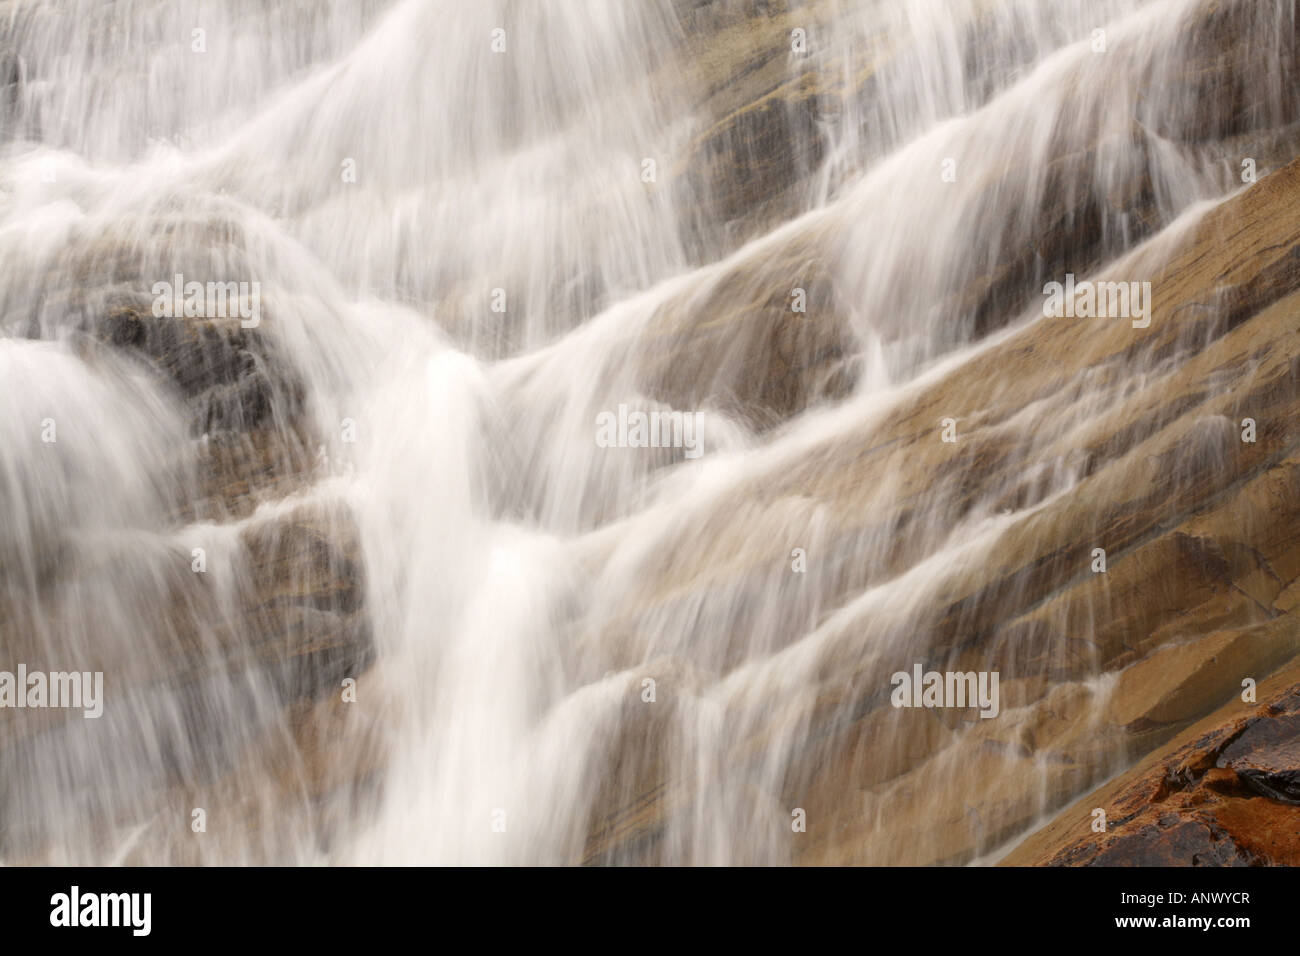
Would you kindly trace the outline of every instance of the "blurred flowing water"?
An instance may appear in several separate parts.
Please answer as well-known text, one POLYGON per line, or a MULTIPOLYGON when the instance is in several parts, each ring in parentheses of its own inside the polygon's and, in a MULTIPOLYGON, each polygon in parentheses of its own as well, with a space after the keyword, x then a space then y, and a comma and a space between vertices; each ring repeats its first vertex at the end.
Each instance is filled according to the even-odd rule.
MULTIPOLYGON (((1035 236, 1044 202, 1061 189, 1091 192, 1103 262, 1139 249, 1151 257, 1240 182, 1235 168, 1167 142, 1158 126, 1203 119, 1207 106, 1178 92, 1195 0, 866 0, 819 5, 808 56, 787 56, 786 71, 843 77, 824 113, 829 149, 794 153, 796 216, 741 247, 709 222, 713 186, 675 173, 710 122, 688 77, 699 14, 691 3, 481 0, 0 0, 0 382, 0 669, 103 670, 106 714, 98 721, 0 711, 0 860, 7 862, 790 862, 789 823, 807 768, 831 756, 826 736, 916 659, 944 571, 979 564, 998 534, 1081 479, 1051 445, 1121 396, 1078 389, 1028 415, 1021 453, 1034 490, 1009 512, 1006 487, 988 488, 955 520, 944 483, 923 491, 907 532, 908 567, 886 568, 896 542, 875 532, 843 537, 812 498, 764 503, 763 487, 795 471, 817 476, 822 449, 870 431, 905 396, 997 342, 997 328, 1034 317, 955 309, 954 297, 1035 236), (734 341, 663 372, 701 417, 704 455, 598 446, 595 416, 620 407, 669 410, 647 381, 683 341, 668 318, 697 309, 737 274, 762 275, 791 241, 815 241, 849 320, 851 392, 767 428, 732 397, 754 368, 734 341), (148 312, 155 282, 186 278, 260 283, 261 323, 241 332, 302 386, 270 396, 268 468, 296 479, 243 511, 202 503, 207 427, 191 425, 175 385, 121 351, 90 343, 88 325, 128 304, 148 312), (340 702, 340 672, 329 672, 319 706, 362 709, 378 760, 369 786, 343 796, 312 794, 284 684, 267 666, 283 633, 312 634, 312 610, 289 602, 251 623, 241 609, 264 582, 241 537, 302 507, 355 526, 372 667, 356 660, 358 703, 340 702), (229 806, 207 805, 213 832, 191 832, 192 789, 228 779, 258 826, 234 825, 229 806), (986 187, 946 191, 928 177, 944 157, 960 157, 960 178, 986 187), (660 824, 619 841, 610 822, 654 806, 660 824), (1146 218, 1113 197, 1135 180, 1144 183, 1146 218), (793 547, 805 547, 823 573, 791 574, 793 547), (749 519, 779 531, 769 542, 736 536, 749 519), (1049 166, 1061 155, 1084 157, 1064 185, 1049 166), (860 569, 867 588, 840 593, 844 568, 860 569), (659 182, 643 181, 644 158, 656 158, 659 182), (194 574, 191 549, 203 547, 207 571, 194 574), (851 81, 872 63, 869 89, 851 81), (1101 27, 1111 54, 1092 49, 1101 27)), ((1257 0, 1258 110, 1282 111, 1278 37, 1295 26, 1291 2, 1257 0)), ((898 839, 881 817, 868 840, 875 862, 913 862, 926 849, 898 839)), ((889 483, 856 491, 861 509, 886 511, 904 490, 889 483)), ((955 788, 974 760, 958 733, 947 749, 955 788)), ((905 745, 885 734, 854 759, 883 762, 905 745)), ((314 760, 357 760, 344 740, 314 760)), ((853 793, 864 820, 878 812, 869 794, 853 793)), ((715 0, 725 16, 755 5, 715 0)))

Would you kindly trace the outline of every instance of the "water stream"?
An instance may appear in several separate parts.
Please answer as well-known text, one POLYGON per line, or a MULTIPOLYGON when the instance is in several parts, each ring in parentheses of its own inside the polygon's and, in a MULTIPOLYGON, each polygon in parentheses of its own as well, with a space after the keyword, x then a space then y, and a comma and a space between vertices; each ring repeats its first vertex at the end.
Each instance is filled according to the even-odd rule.
MULTIPOLYGON (((716 118, 701 103, 702 13, 686 2, 585 0, 0 0, 0 271, 0 669, 104 671, 104 717, 0 713, 0 862, 783 863, 794 861, 789 822, 814 769, 844 755, 832 738, 916 659, 942 664, 925 644, 929 619, 953 568, 978 566, 1001 535, 1082 480, 1079 463, 1059 450, 1074 429, 1125 399, 1125 389, 1076 369, 1062 392, 1004 425, 1024 463, 1014 482, 984 487, 955 515, 948 481, 920 491, 889 479, 855 493, 856 508, 882 515, 911 500, 906 532, 870 524, 848 535, 814 489, 834 480, 835 449, 866 442, 900 404, 1039 316, 1041 274, 1023 277, 1033 298, 994 297, 967 308, 962 293, 1042 233, 1044 207, 1091 210, 1088 272, 1132 255, 1157 263, 1206 209, 1243 186, 1229 154, 1177 144, 1168 129, 1214 119, 1182 83, 1201 0, 846 0, 796 7, 755 42, 790 49, 789 24, 808 18, 809 52, 782 56, 783 80, 831 77, 819 111, 823 147, 791 137, 792 213, 747 242, 707 221, 717 184, 679 173, 716 118), (249 362, 278 363, 254 444, 268 471, 289 478, 233 507, 209 494, 205 451, 229 418, 194 426, 174 380, 87 332, 115 309, 149 309, 173 276, 258 285, 249 362), (331 540, 353 528, 367 656, 322 674, 318 708, 357 707, 356 739, 300 753, 304 713, 268 662, 291 634, 312 636, 320 609, 288 601, 249 619, 249 598, 267 585, 246 536, 308 512, 331 540), (743 398, 756 371, 745 329, 697 340, 688 327, 765 286, 793 246, 812 247, 844 321, 843 389, 794 409, 760 414, 743 398), (621 407, 698 415, 701 451, 601 447, 596 421, 621 407), (376 759, 357 791, 314 793, 312 761, 357 762, 359 750, 376 759), (791 573, 792 549, 816 556, 812 573, 791 573), (340 701, 343 675, 359 678, 357 704, 340 701), (205 806, 210 831, 192 831, 194 806, 205 806), (951 157, 957 189, 939 178, 951 157)), ((1287 0, 1255 0, 1259 127, 1282 109, 1277 40, 1296 14, 1287 0)), ((928 859, 925 841, 899 832, 871 791, 850 788, 872 862, 928 859)), ((917 795, 941 819, 974 764, 999 761, 955 731, 940 752, 951 787, 917 795)), ((866 767, 900 760, 912 728, 887 723, 852 758, 866 767)), ((714 0, 719 24, 732 24, 755 4, 714 0)), ((1112 677, 1099 671, 1081 682, 1101 702, 1112 677)), ((1095 767, 1099 778, 1123 765, 1116 752, 1095 767)), ((1133 359, 1132 378, 1161 373, 1133 359)))

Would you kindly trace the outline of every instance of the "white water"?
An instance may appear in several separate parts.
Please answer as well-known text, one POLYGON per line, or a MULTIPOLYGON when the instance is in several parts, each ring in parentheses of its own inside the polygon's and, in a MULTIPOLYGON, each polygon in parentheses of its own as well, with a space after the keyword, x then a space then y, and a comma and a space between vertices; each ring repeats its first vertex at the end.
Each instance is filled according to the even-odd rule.
MULTIPOLYGON (((1240 185, 1226 152, 1181 146, 1153 131, 1206 108, 1172 94, 1194 0, 866 0, 811 7, 812 54, 785 57, 787 73, 851 77, 878 61, 875 85, 846 92, 827 111, 823 155, 797 154, 799 217, 739 249, 706 222, 712 187, 675 174, 709 124, 688 62, 701 48, 687 4, 595 0, 398 2, 0 0, 0 68, 10 69, 0 161, 0 441, 0 665, 105 671, 104 719, 0 724, 0 860, 410 863, 789 862, 789 818, 809 769, 834 753, 823 736, 888 689, 887 674, 926 658, 925 623, 949 568, 979 562, 997 536, 1080 479, 1051 446, 1118 396, 1103 391, 1033 409, 1023 454, 1037 491, 1017 512, 1003 513, 999 486, 954 520, 942 484, 921 494, 901 574, 886 562, 894 543, 877 530, 839 535, 834 512, 813 495, 763 496, 846 441, 863 441, 904 397, 967 360, 982 333, 1020 318, 962 312, 952 297, 1037 235, 1055 156, 1087 154, 1066 185, 1095 195, 1103 261, 1145 238, 1129 207, 1106 201, 1124 184, 1149 175, 1151 220, 1181 226, 1240 185), (204 502, 200 431, 188 430, 180 396, 142 363, 86 342, 86 322, 126 303, 148 310, 151 286, 175 275, 260 282, 266 348, 305 385, 301 403, 274 396, 272 466, 296 480, 256 492, 252 514, 204 502), (596 446, 594 416, 621 404, 666 407, 653 371, 732 276, 757 289, 792 241, 817 243, 848 322, 854 392, 774 427, 737 397, 755 371, 743 328, 698 362, 676 362, 672 392, 704 415, 703 458, 596 446), (343 704, 332 672, 318 708, 355 707, 350 739, 298 759, 302 717, 290 717, 243 609, 258 582, 240 536, 304 508, 357 527, 373 667, 357 660, 358 703, 343 704), (666 810, 643 842, 588 840, 610 814, 655 791, 666 810), (377 754, 378 774, 357 792, 313 794, 311 760, 354 761, 377 754), (790 574, 791 548, 806 548, 832 574, 790 574), (936 171, 949 156, 971 188, 942 189, 936 171), (206 806, 211 832, 190 832, 191 807, 206 806), (191 548, 206 549, 206 578, 191 572, 191 548), (641 181, 643 158, 657 159, 659 182, 641 181), (1090 48, 1096 28, 1106 29, 1108 54, 1090 48), (57 443, 41 441, 44 419, 58 423, 57 443), (506 28, 506 52, 490 49, 495 27, 506 28), (641 701, 644 679, 657 681, 656 703, 641 701), (493 289, 506 291, 506 312, 491 311, 493 289)), ((857 793, 874 862, 912 862, 927 848, 897 840, 869 796, 857 793)), ((1259 0, 1257 84, 1283 82, 1267 68, 1293 4, 1259 0)), ((888 483, 860 492, 860 508, 883 513, 905 490, 888 483)), ((956 780, 974 758, 957 736, 944 755, 956 780)), ((276 624, 313 628, 310 611, 288 604, 276 624)), ((886 736, 855 759, 884 760, 900 743, 886 736)), ((786 22, 758 42, 789 49, 786 22)), ((714 0, 722 23, 745 5, 714 0)))

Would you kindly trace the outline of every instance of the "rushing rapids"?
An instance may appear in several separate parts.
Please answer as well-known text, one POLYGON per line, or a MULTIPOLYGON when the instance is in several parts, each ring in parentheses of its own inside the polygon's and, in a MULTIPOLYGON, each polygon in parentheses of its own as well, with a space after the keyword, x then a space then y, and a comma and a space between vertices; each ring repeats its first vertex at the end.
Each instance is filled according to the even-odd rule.
MULTIPOLYGON (((1130 660, 1081 640, 1113 607, 1109 591, 1057 613, 1008 550, 1065 549, 1049 524, 1118 455, 1092 432, 1206 344, 1191 333, 1098 367, 1058 368, 1057 386, 995 416, 944 384, 987 377, 1023 329, 1085 322, 1043 312, 1045 283, 1149 283, 1213 211, 1282 161, 1294 113, 1296 9, 1292 0, 812 0, 801 3, 450 0, 0 0, 0 670, 103 673, 102 717, 0 709, 0 860, 5 862, 768 863, 839 860, 912 864, 989 859, 1048 812, 1124 767, 1139 745, 1108 728, 1107 703, 1130 660), (992 719, 889 708, 892 673, 1001 673, 992 719), (617 439, 635 417, 687 424, 690 442, 617 439), (894 444, 911 418, 925 445, 894 444)), ((1193 460, 1231 471, 1215 436, 1233 423, 1207 418, 1165 472, 1174 499, 1193 460)), ((1120 335, 1169 328, 1158 284, 1138 314, 1087 319, 1120 335)), ((1077 512, 1068 546, 1116 551, 1097 516, 1077 512)), ((1174 420, 1157 410, 1124 441, 1143 442, 1174 420)))

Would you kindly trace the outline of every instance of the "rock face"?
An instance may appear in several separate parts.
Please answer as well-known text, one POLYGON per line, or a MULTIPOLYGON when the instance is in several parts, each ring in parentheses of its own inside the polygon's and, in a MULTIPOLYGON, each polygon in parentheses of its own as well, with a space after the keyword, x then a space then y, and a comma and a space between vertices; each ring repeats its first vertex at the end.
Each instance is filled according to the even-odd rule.
MULTIPOLYGON (((1120 47, 1115 82, 1137 90, 1131 117, 1084 145, 1057 129, 1043 139, 1039 180, 1026 186, 1021 168, 960 180, 945 199, 966 216, 993 205, 1010 225, 971 253, 968 272, 941 278, 962 358, 824 421, 797 447, 781 446, 759 470, 727 478, 683 520, 658 529, 615 607, 574 639, 602 649, 585 680, 650 661, 665 696, 658 711, 628 705, 621 713, 577 863, 669 862, 669 835, 689 825, 702 786, 668 760, 675 721, 698 696, 730 736, 720 777, 777 805, 785 859, 804 864, 961 863, 988 858, 1036 827, 1004 862, 1037 865, 1243 865, 1300 863, 1300 328, 1300 133, 1300 101, 1289 91, 1276 102, 1245 81, 1260 23, 1252 3, 1206 0, 1185 30, 1193 53, 1174 79, 1189 110, 1165 111, 1168 77, 1144 76, 1120 47), (890 706, 890 675, 918 663, 933 670, 997 670, 1001 677, 1000 719, 890 706), (1094 279, 1151 280, 1151 321, 1037 318, 1041 280, 1069 271, 1094 279), (1168 150, 1235 185, 1242 155, 1256 160, 1260 178, 1187 226, 1174 223, 1151 171, 1152 150, 1168 150), (772 666, 754 678, 768 709, 715 690, 745 663, 736 649, 692 640, 718 625, 767 634, 772 666), (767 759, 794 737, 804 741, 774 785, 767 759), (807 548, 812 571, 791 584, 790 547, 807 548), (1259 706, 1237 702, 1245 678, 1260 682, 1259 706), (787 807, 806 810, 807 832, 789 832, 787 807), (680 634, 673 647, 652 646, 649 634, 680 634), (1096 807, 1106 810, 1106 833, 1090 829, 1096 807), (1071 802, 1137 760, 1111 784, 1071 802)), ((343 501, 289 501, 316 476, 305 382, 266 336, 247 334, 236 321, 157 319, 138 303, 71 298, 41 307, 78 315, 76 348, 131 363, 176 398, 197 451, 172 526, 228 532, 228 589, 189 572, 186 541, 169 544, 166 573, 140 574, 142 593, 161 609, 146 647, 102 645, 98 664, 146 687, 194 688, 181 722, 201 745, 214 736, 202 687, 213 675, 256 682, 270 715, 257 737, 236 741, 222 759, 159 782, 158 814, 209 802, 233 808, 213 834, 259 833, 253 862, 275 861, 298 841, 324 848, 375 787, 386 755, 380 715, 332 706, 342 678, 380 683, 357 524, 343 501), (285 833, 283 807, 309 807, 285 833)), ((881 41, 791 65, 791 31, 816 36, 836 11, 833 2, 677 0, 684 41, 657 78, 700 107, 698 119, 665 179, 683 215, 681 243, 698 269, 664 296, 624 349, 641 392, 674 408, 721 407, 762 438, 853 396, 865 379, 864 341, 899 349, 909 327, 859 313, 864 291, 843 246, 862 199, 844 186, 866 169, 841 169, 825 184, 812 173, 865 124, 886 122, 877 93, 912 52, 881 41), (823 187, 831 199, 802 216, 823 187)), ((0 741, 12 766, 38 771, 41 745, 67 728, 41 713, 0 741)), ((58 614, 42 621, 0 595, 0 625, 7 634, 58 633, 58 614)), ((41 587, 55 593, 95 567, 52 559, 41 587)), ((0 117, 17 91, 22 68, 0 51, 0 117)), ((966 109, 977 109, 1011 84, 1016 65, 1003 63, 966 109)), ((2 832, 5 852, 39 856, 43 833, 2 832)), ((604 585, 609 541, 593 534, 585 573, 604 585)), ((1295 20, 1276 37, 1282 71, 1295 72, 1295 20)), ((0 809, 27 799, 18 773, 0 779, 0 809)), ((164 837, 132 858, 155 863, 173 844, 164 837)), ((972 34, 960 70, 985 70, 972 34)))
MULTIPOLYGON (((1294 609, 1300 602, 1300 445, 1300 367, 1294 317, 1300 297, 1300 183, 1295 102, 1261 103, 1244 77, 1242 37, 1260 24, 1252 3, 1200 4, 1187 27, 1195 45, 1181 78, 1201 94, 1182 110, 1159 112, 1172 98, 1119 56, 1115 82, 1140 90, 1132 128, 1080 150, 1063 137, 1050 143, 1042 192, 1020 189, 1019 170, 959 188, 1002 202, 1009 220, 1031 224, 990 241, 970 281, 956 283, 950 302, 988 344, 958 366, 887 399, 887 413, 828 421, 826 436, 738 482, 663 537, 624 601, 624 610, 591 641, 624 641, 614 665, 631 667, 647 655, 646 635, 672 621, 683 634, 674 672, 726 675, 737 659, 701 659, 694 641, 713 594, 750 607, 730 624, 759 631, 769 618, 800 627, 794 606, 821 624, 819 646, 802 665, 810 690, 755 728, 739 708, 729 715, 741 733, 724 774, 761 788, 762 755, 779 744, 785 724, 813 727, 775 802, 808 810, 808 833, 790 836, 789 858, 802 863, 964 863, 993 853, 1080 793, 1167 740, 1300 652, 1294 609), (1269 173, 1186 229, 1166 219, 1142 152, 1168 135, 1195 165, 1222 163, 1235 180, 1243 154, 1269 173), (889 674, 916 661, 936 670, 999 670, 1003 716, 986 722, 888 706, 889 674), (1097 280, 1151 279, 1154 320, 1143 329, 1123 320, 1031 320, 1043 278, 1068 271, 1097 280), (1158 237, 1097 275, 1117 223, 1127 242, 1158 237), (796 541, 818 555, 816 572, 791 585, 788 548, 796 541), (999 513, 1009 517, 984 540, 964 540, 956 531, 999 513), (1115 153, 1138 158, 1115 180, 1097 178, 1115 153), (961 438, 942 444, 938 430, 953 418, 961 438), (1095 549, 1105 550, 1106 572, 1093 573, 1095 549)), ((644 382, 649 394, 678 406, 714 400, 763 428, 844 396, 862 369, 843 360, 857 331, 852 305, 861 298, 841 270, 826 270, 845 222, 835 202, 752 244, 664 306, 643 338, 644 382), (789 295, 800 285, 815 303, 804 316, 791 312, 789 295)), ((693 4, 685 15, 728 38, 700 69, 728 78, 706 88, 718 112, 682 175, 702 177, 696 193, 716 198, 700 218, 725 223, 737 241, 763 231, 797 186, 785 178, 842 133, 825 103, 839 93, 869 98, 871 71, 811 69, 796 80, 760 54, 749 69, 716 66, 719 58, 795 26, 779 3, 759 16, 736 5, 693 4), (712 170, 742 169, 736 183, 708 186, 712 170), (765 142, 761 164, 735 144, 765 142)), ((670 775, 645 743, 644 759, 606 792, 584 856, 587 863, 657 861, 665 839, 689 817, 693 782, 670 775)), ((1293 69, 1294 30, 1277 32, 1281 70, 1293 69)), ((704 681, 681 677, 680 694, 693 695, 704 681)), ((793 637, 782 630, 770 638, 778 650, 793 637)), ((656 738, 637 723, 633 739, 656 738)), ((816 24, 817 4, 799 13, 816 24)), ((773 675, 773 697, 788 689, 773 675)))
MULTIPOLYGON (((198 575, 190 570, 190 553, 179 549, 149 568, 135 599, 158 608, 150 631, 121 633, 107 613, 93 651, 79 654, 82 668, 108 674, 110 692, 129 687, 134 708, 109 713, 148 728, 151 736, 114 720, 84 721, 76 711, 30 710, 8 713, 0 753, 9 771, 0 781, 0 812, 26 822, 26 828, 0 828, 0 853, 38 862, 44 842, 54 836, 65 837, 54 817, 41 829, 33 786, 56 770, 48 759, 63 752, 94 748, 97 741, 114 741, 114 750, 127 761, 138 746, 155 746, 168 755, 163 776, 121 780, 116 791, 96 794, 78 824, 87 827, 82 850, 111 849, 112 821, 123 801, 142 814, 164 802, 182 785, 209 793, 248 755, 242 751, 251 743, 230 731, 235 721, 263 727, 261 748, 285 759, 286 732, 301 733, 305 741, 337 719, 339 707, 314 707, 326 693, 334 700, 344 678, 362 675, 374 658, 370 622, 365 613, 365 582, 354 525, 346 511, 299 508, 276 520, 249 523, 239 536, 228 564, 198 575), (148 715, 157 701, 159 724, 148 715)), ((59 615, 67 598, 51 601, 56 611, 46 619, 28 619, 26 604, 0 608, 8 653, 37 667, 70 657, 61 644, 77 632, 59 615)), ((62 571, 74 584, 56 578, 45 585, 54 596, 102 577, 104 570, 79 560, 62 571)), ((281 799, 291 802, 301 779, 266 766, 263 779, 283 779, 281 799)), ((224 790, 225 806, 240 806, 249 783, 237 777, 224 790)), ((126 551, 103 556, 107 563, 139 560, 126 551)), ((354 784, 351 771, 338 784, 348 791, 354 784)), ((162 862, 166 840, 156 855, 141 862, 162 862)), ((364 755, 367 760, 380 751, 372 746, 364 755)))
POLYGON ((688 1, 676 4, 686 46, 672 82, 684 84, 702 119, 683 159, 676 166, 674 187, 683 205, 695 204, 697 215, 687 217, 687 246, 699 256, 751 240, 806 207, 808 180, 829 147, 841 96, 858 94, 873 75, 866 63, 871 51, 862 51, 863 62, 853 62, 854 78, 846 85, 840 73, 849 64, 824 62, 803 72, 790 69, 791 37, 796 28, 815 35, 832 15, 832 5, 821 0, 793 9, 785 1, 760 4, 698 3, 688 1))
POLYGON ((1078 801, 1043 829, 1029 837, 1003 861, 1006 865, 1099 866, 1217 866, 1300 865, 1300 723, 1300 684, 1291 683, 1300 673, 1294 662, 1259 688, 1267 695, 1258 707, 1234 701, 1193 726, 1111 783, 1078 801), (1105 832, 1094 832, 1097 808, 1105 812, 1105 832))
MULTIPOLYGON (((824 731, 797 761, 783 798, 818 822, 790 843, 793 858, 806 863, 962 862, 992 851, 1072 796, 1236 694, 1243 678, 1265 675, 1300 651, 1293 609, 1300 576, 1300 466, 1293 424, 1300 419, 1300 381, 1294 313, 1300 298, 1300 163, 1294 163, 1226 202, 1151 262, 1120 263, 1132 275, 1153 269, 1154 321, 1143 330, 1124 320, 1039 320, 1019 327, 951 372, 902 396, 885 420, 846 426, 800 456, 728 492, 728 506, 700 513, 709 535, 666 539, 663 550, 679 559, 646 579, 618 633, 638 634, 638 613, 659 620, 680 614, 685 629, 707 588, 742 587, 762 614, 762 593, 785 594, 787 552, 769 543, 788 540, 790 526, 826 528, 813 544, 827 570, 801 583, 810 606, 831 607, 902 574, 934 551, 973 508, 1004 507, 1020 513, 981 550, 985 558, 934 565, 919 592, 836 617, 809 672, 817 689, 803 716, 824 731), (1003 718, 972 725, 937 712, 891 710, 888 674, 918 660, 937 670, 999 669, 1003 683, 1003 718), (1064 495, 1052 495, 1050 478, 1023 471, 1026 459, 1072 470, 1082 478, 1064 495), (1032 430, 1080 399, 1086 387, 1096 397, 1068 430, 1032 430), (951 415, 964 436, 952 445, 938 441, 940 422, 951 415), (1166 355, 1161 373, 1134 387, 1133 373, 1166 355), (879 564, 839 562, 872 547, 881 548, 879 564), (1091 572, 1096 547, 1106 550, 1107 573, 1091 572), (1256 422, 1256 442, 1242 442, 1242 420, 1256 422), (1118 674, 1113 683, 1096 683, 1098 671, 1118 674)), ((672 781, 653 780, 610 818, 630 821, 624 838, 641 844, 673 819, 672 781)), ((774 726, 738 742, 737 752, 761 752, 774 726)))
MULTIPOLYGON (((885 130, 904 121, 890 113, 878 85, 898 85, 915 52, 882 28, 844 51, 834 44, 833 4, 752 4, 679 3, 686 48, 656 79, 699 106, 699 130, 672 171, 672 186, 682 208, 686 248, 725 252, 757 239, 749 253, 706 268, 704 281, 665 304, 637 349, 653 356, 641 378, 647 393, 678 408, 718 404, 760 427, 785 421, 810 407, 844 398, 862 370, 844 357, 858 352, 865 295, 853 272, 869 271, 876 234, 853 232, 853 222, 889 196, 870 193, 863 208, 846 187, 826 206, 789 224, 820 188, 812 175, 828 152, 868 121, 885 130), (792 56, 786 42, 796 28, 817 39, 809 56, 792 56), (791 309, 796 287, 804 292, 807 312, 791 309)), ((1291 75, 1300 43, 1292 25, 1274 30, 1254 4, 1235 2, 1198 4, 1163 57, 1177 60, 1186 90, 1154 86, 1134 50, 1120 46, 1110 67, 1112 86, 1139 91, 1139 105, 1123 123, 1108 118, 1110 112, 1129 108, 1128 100, 1082 97, 1045 140, 1025 142, 1042 168, 1027 178, 1020 164, 970 171, 945 204, 923 209, 936 217, 990 218, 995 230, 954 269, 939 269, 930 281, 948 291, 938 313, 952 343, 984 337, 1040 303, 1042 282, 1072 272, 1082 276, 1171 223, 1165 184, 1152 179, 1153 151, 1177 150, 1191 166, 1226 170, 1228 183, 1237 181, 1242 156, 1249 156, 1260 177, 1292 160, 1300 148, 1300 103, 1289 94, 1274 102, 1241 78, 1249 75, 1243 38, 1267 35, 1276 45, 1255 55, 1276 57, 1282 75, 1291 75), (1193 37, 1191 52, 1182 49, 1184 35, 1193 37)), ((1005 89, 1011 76, 980 62, 978 31, 988 26, 978 16, 971 21, 966 72, 989 71, 986 101, 1005 89)), ((1084 88, 1093 64, 1084 61, 1068 81, 1084 88)), ((889 341, 913 330, 886 324, 877 330, 889 341)), ((909 292, 901 287, 879 304, 896 308, 909 292)), ((846 183, 871 169, 853 165, 839 174, 846 183)), ((947 147, 977 150, 992 146, 976 139, 947 147)), ((925 239, 917 247, 915 269, 922 269, 925 239)), ((901 232, 911 223, 882 223, 901 232)))
MULTIPOLYGON (((0 852, 14 859, 49 862, 41 853, 70 826, 88 827, 81 841, 88 855, 110 846, 114 823, 126 806, 146 815, 185 787, 213 789, 249 756, 241 750, 250 742, 230 730, 245 720, 282 751, 289 734, 315 735, 314 708, 321 696, 366 671, 373 658, 371 626, 365 605, 366 582, 356 524, 345 502, 318 495, 291 502, 318 478, 315 429, 304 409, 304 384, 272 337, 242 328, 239 319, 158 317, 130 291, 149 287, 132 272, 116 274, 117 258, 96 259, 94 245, 69 252, 71 288, 52 290, 34 302, 19 333, 63 339, 84 367, 137 377, 177 414, 178 432, 168 435, 155 479, 172 490, 161 514, 150 516, 145 533, 121 533, 105 543, 48 536, 54 545, 29 584, 7 576, 0 581, 0 630, 6 655, 37 667, 69 660, 107 675, 112 691, 128 687, 132 706, 118 709, 119 721, 84 721, 60 709, 7 712, 0 740, 0 818, 22 820, 24 825, 0 827, 0 852), (59 773, 57 754, 84 764, 100 746, 144 767, 161 766, 160 775, 125 778, 86 799, 87 809, 70 823, 40 805, 39 781, 59 773), (131 585, 96 615, 93 639, 81 643, 85 594, 113 592, 113 581, 131 585), (136 754, 151 745, 165 757, 136 754)), ((226 801, 237 805, 240 787, 226 782, 226 801)), ((93 436, 111 454, 114 435, 93 436)), ((149 863, 165 858, 162 844, 149 863)))

